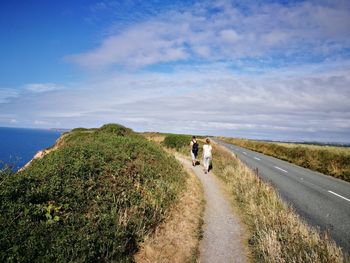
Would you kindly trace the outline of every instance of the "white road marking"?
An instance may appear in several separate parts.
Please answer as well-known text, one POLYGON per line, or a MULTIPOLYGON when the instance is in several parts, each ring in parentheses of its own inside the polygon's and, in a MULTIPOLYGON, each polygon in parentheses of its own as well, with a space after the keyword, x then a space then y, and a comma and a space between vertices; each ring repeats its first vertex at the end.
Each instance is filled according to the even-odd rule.
POLYGON ((274 166, 274 168, 275 168, 282 171, 286 173, 289 173, 287 171, 277 166, 274 166))
POLYGON ((350 199, 344 197, 334 192, 330 191, 328 191, 328 192, 341 198, 345 200, 350 202, 350 199))
POLYGON ((246 151, 245 153, 244 151, 243 154, 247 155, 246 151))
POLYGON ((253 158, 260 161, 261 159, 257 157, 255 157, 253 158))

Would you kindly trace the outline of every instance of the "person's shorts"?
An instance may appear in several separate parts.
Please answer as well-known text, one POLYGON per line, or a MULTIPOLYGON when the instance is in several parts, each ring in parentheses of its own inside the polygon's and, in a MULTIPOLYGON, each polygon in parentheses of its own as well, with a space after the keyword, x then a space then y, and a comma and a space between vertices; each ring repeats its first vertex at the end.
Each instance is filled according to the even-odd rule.
POLYGON ((195 154, 191 151, 190 150, 192 160, 196 160, 196 158, 195 154))

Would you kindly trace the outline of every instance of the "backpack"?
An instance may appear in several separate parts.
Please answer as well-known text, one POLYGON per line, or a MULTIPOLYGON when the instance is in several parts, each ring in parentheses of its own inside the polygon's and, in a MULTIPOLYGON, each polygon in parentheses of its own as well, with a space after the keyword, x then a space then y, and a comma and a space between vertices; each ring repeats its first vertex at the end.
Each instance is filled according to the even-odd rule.
POLYGON ((194 142, 193 146, 192 147, 192 152, 196 154, 197 153, 198 153, 199 146, 197 142, 194 142))

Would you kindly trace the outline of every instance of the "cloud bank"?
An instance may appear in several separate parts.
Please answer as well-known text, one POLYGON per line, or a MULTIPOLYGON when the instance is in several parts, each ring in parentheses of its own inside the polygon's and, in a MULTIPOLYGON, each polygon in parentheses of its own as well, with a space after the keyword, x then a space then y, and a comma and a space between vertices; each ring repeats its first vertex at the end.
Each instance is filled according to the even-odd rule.
POLYGON ((321 140, 336 141, 349 141, 350 119, 350 89, 350 70, 343 70, 342 66, 344 62, 330 64, 325 71, 301 67, 271 71, 267 74, 252 77, 248 74, 233 74, 226 65, 218 64, 211 67, 182 68, 170 73, 161 73, 117 74, 106 79, 99 79, 73 87, 67 87, 63 90, 59 90, 27 96, 20 96, 9 103, 0 105, 1 112, 6 114, 0 117, 2 122, 13 119, 29 125, 28 121, 36 116, 34 124, 38 126, 50 126, 63 124, 67 127, 87 126, 92 127, 108 122, 118 122, 140 131, 164 131, 201 134, 217 134, 256 138, 294 140, 300 139, 311 140, 316 137, 321 140))
MULTIPOLYGON (((42 127, 96 127, 108 122, 118 122, 139 131, 152 131, 220 135, 279 140, 314 140, 340 142, 350 142, 350 5, 348 1, 305 1, 283 4, 272 1, 265 3, 261 1, 209 1, 195 4, 185 9, 174 8, 165 12, 157 12, 135 23, 130 22, 125 26, 112 26, 96 47, 77 54, 66 55, 65 59, 88 70, 90 77, 73 84, 42 83, 26 84, 17 89, 0 89, 0 124, 7 126, 42 127)), ((109 10, 114 6, 100 4, 93 7, 94 12, 109 10)))
POLYGON ((298 2, 287 5, 275 3, 263 3, 249 1, 245 4, 231 3, 227 1, 210 1, 196 4, 185 11, 170 11, 164 14, 160 14, 143 22, 131 25, 116 32, 103 39, 100 45, 93 49, 84 53, 67 56, 67 60, 87 68, 96 68, 117 65, 125 67, 143 67, 159 63, 169 62, 199 60, 211 61, 232 60, 246 58, 254 59, 280 56, 284 60, 290 58, 302 60, 309 59, 311 55, 324 58, 350 47, 350 5, 348 1, 312 1, 298 2))

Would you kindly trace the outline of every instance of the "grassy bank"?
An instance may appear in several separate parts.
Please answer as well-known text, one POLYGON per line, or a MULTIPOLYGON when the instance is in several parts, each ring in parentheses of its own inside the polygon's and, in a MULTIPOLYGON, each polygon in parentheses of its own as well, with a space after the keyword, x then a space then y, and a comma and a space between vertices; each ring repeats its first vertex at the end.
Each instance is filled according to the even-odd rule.
POLYGON ((203 191, 200 183, 193 172, 187 166, 185 168, 187 174, 186 191, 183 191, 179 198, 179 202, 177 202, 171 207, 169 215, 166 219, 157 229, 154 234, 150 235, 141 246, 141 248, 135 257, 135 263, 157 263, 193 263, 197 262, 197 258, 199 253, 199 242, 202 232, 202 218, 204 210, 203 191))
POLYGON ((350 149, 339 147, 318 146, 295 144, 286 144, 265 142, 230 138, 219 138, 225 141, 231 143, 259 152, 287 161, 306 168, 339 178, 344 180, 350 182, 350 149))
POLYGON ((180 165, 157 145, 136 134, 131 130, 118 125, 106 125, 97 130, 76 129, 65 135, 59 142, 59 147, 40 159, 34 161, 24 170, 17 174, 1 172, 0 185, 1 212, 0 219, 0 262, 111 262, 131 262, 139 243, 161 223, 167 215, 169 208, 177 199, 185 184, 185 173, 180 165))
MULTIPOLYGON (((202 238, 203 217, 205 201, 204 201, 202 185, 192 170, 190 166, 184 166, 187 173, 187 190, 181 195, 180 200, 172 210, 170 216, 163 226, 160 227, 158 232, 143 244, 143 248, 137 256, 137 262, 143 263, 146 262, 168 262, 170 263, 197 262, 199 254, 199 243, 202 238)), ((170 154, 175 155, 179 162, 184 157, 189 157, 189 146, 192 136, 184 135, 156 133, 147 132, 142 135, 149 140, 157 143, 165 149, 170 154)))
POLYGON ((310 227, 289 207, 283 203, 276 192, 273 187, 265 183, 255 174, 229 152, 220 147, 214 146, 214 173, 222 179, 230 190, 234 200, 241 212, 241 215, 250 230, 250 236, 249 241, 250 247, 253 252, 255 262, 274 262, 278 263, 285 262, 343 262, 344 260, 342 252, 326 234, 322 234, 310 227))

